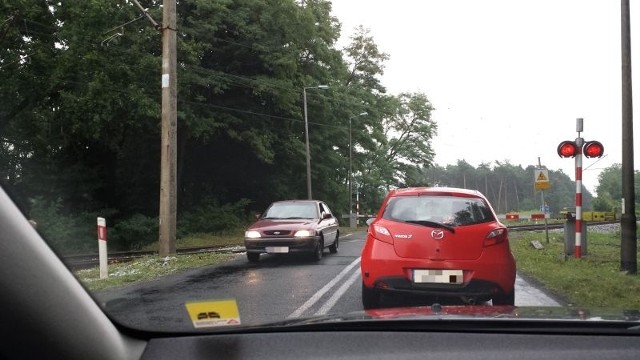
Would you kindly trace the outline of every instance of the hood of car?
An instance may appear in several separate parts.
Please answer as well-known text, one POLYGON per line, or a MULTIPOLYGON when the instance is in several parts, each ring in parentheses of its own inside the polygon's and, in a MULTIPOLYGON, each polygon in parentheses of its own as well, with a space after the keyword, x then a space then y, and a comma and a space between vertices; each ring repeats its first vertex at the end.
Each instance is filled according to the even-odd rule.
POLYGON ((308 229, 313 227, 317 224, 317 220, 313 219, 261 219, 253 223, 249 228, 249 230, 257 230, 259 231, 268 229, 273 230, 281 229, 292 230, 308 229))
POLYGON ((347 314, 319 316, 299 319, 293 319, 288 322, 291 325, 377 320, 375 321, 396 320, 417 321, 450 320, 536 320, 549 322, 560 321, 566 321, 619 322, 628 323, 635 329, 640 331, 640 311, 636 310, 610 309, 593 309, 573 307, 527 307, 482 305, 450 306, 442 306, 438 304, 428 306, 380 309, 352 312, 347 314))
POLYGON ((627 311, 619 309, 593 309, 573 307, 527 307, 482 305, 476 306, 441 306, 436 304, 431 306, 368 310, 364 312, 372 319, 405 319, 428 318, 474 318, 478 319, 487 318, 525 319, 536 320, 587 320, 596 321, 600 320, 619 321, 627 321, 640 322, 640 311, 627 311))

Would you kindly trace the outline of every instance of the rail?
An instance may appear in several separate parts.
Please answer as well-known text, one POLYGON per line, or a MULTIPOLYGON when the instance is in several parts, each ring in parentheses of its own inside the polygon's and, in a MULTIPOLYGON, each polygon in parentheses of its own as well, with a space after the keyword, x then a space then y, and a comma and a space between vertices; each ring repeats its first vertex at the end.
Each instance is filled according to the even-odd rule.
MULTIPOLYGON (((90 268, 99 265, 99 259, 98 254, 80 254, 78 255, 73 255, 63 256, 63 260, 67 266, 74 270, 90 268)), ((223 253, 238 253, 246 251, 243 246, 204 246, 202 247, 181 248, 176 249, 176 253, 182 255, 214 252, 223 253)), ((139 250, 135 251, 113 252, 108 255, 108 264, 127 262, 137 258, 148 256, 157 255, 158 251, 148 250, 139 250)))

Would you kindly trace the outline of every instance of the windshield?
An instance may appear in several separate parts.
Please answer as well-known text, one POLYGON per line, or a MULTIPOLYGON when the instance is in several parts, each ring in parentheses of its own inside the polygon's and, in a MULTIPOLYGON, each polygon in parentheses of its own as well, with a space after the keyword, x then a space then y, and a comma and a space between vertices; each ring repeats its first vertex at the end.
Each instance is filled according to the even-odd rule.
POLYGON ((315 203, 277 203, 270 206, 263 216, 263 218, 268 219, 316 219, 319 217, 315 203))
MULTIPOLYGON (((211 331, 326 316, 362 314, 381 322, 397 314, 423 314, 434 305, 464 309, 442 313, 517 317, 533 314, 551 319, 607 310, 612 314, 640 310, 640 282, 637 273, 636 208, 640 195, 632 156, 622 158, 623 137, 634 134, 621 110, 620 5, 614 1, 546 0, 276 0, 178 1, 174 23, 164 24, 162 1, 48 1, 24 0, 0 5, 0 185, 110 318, 126 327, 148 331, 211 331)), ((632 48, 640 48, 638 26, 632 26, 632 48)), ((632 7, 631 22, 638 19, 640 9, 632 7)))

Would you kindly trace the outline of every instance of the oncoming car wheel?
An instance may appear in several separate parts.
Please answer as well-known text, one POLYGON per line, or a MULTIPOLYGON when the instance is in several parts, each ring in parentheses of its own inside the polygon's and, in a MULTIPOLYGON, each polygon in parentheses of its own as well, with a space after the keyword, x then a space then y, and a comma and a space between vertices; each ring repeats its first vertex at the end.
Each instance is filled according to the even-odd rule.
POLYGON ((369 288, 365 286, 364 281, 362 284, 362 303, 365 310, 374 309, 380 307, 380 301, 381 295, 379 291, 374 288, 369 288))
POLYGON ((334 254, 338 252, 339 242, 339 234, 340 233, 336 232, 336 236, 334 242, 330 247, 329 245, 329 250, 331 254, 334 254))
POLYGON ((312 255, 313 256, 313 260, 318 261, 322 259, 324 247, 323 249, 323 242, 322 237, 316 244, 314 251, 312 255))

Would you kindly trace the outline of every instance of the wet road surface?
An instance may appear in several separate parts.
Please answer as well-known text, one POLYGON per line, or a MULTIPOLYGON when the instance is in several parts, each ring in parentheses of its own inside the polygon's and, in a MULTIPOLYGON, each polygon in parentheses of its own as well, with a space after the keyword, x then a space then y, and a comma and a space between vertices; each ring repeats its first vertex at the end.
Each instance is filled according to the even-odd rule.
MULTIPOLYGON (((244 254, 239 254, 232 260, 222 265, 195 269, 151 281, 98 292, 95 298, 115 320, 134 328, 174 331, 192 331, 193 327, 184 303, 216 300, 235 299, 238 305, 242 325, 254 325, 294 318, 335 313, 340 314, 362 310, 361 297, 361 282, 359 270, 360 254, 364 241, 365 232, 358 232, 341 238, 338 254, 330 254, 326 248, 323 258, 318 263, 305 256, 293 256, 270 254, 262 254, 259 263, 249 263, 244 254)), ((516 282, 516 306, 560 306, 559 303, 518 275, 516 282)), ((426 304, 404 299, 387 299, 384 306, 412 306, 426 304)))

